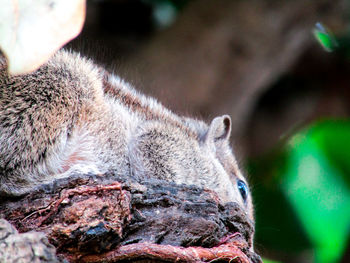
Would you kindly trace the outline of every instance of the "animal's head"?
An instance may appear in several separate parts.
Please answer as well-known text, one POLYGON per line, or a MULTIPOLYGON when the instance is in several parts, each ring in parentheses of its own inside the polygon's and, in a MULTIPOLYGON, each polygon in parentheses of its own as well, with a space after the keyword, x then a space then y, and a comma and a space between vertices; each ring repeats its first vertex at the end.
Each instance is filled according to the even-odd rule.
POLYGON ((231 149, 229 140, 231 132, 231 120, 229 116, 225 115, 213 119, 209 126, 203 122, 189 118, 182 119, 180 123, 169 120, 158 120, 146 121, 140 124, 136 129, 130 144, 130 163, 133 175, 139 179, 155 177, 159 179, 163 179, 179 183, 192 184, 213 190, 217 193, 223 203, 232 202, 238 203, 241 208, 247 213, 247 217, 253 220, 253 210, 251 194, 246 180, 240 171, 233 153, 231 149))
POLYGON ((213 169, 214 177, 217 178, 217 184, 214 183, 214 188, 209 187, 216 191, 221 198, 223 202, 237 202, 243 210, 247 212, 247 217, 254 221, 252 198, 250 190, 247 181, 240 170, 236 159, 230 146, 231 124, 231 119, 228 115, 224 115, 214 118, 208 126, 199 121, 194 121, 190 119, 186 119, 188 125, 196 130, 199 135, 199 143, 201 151, 209 156, 210 156, 211 162, 216 169, 213 169))

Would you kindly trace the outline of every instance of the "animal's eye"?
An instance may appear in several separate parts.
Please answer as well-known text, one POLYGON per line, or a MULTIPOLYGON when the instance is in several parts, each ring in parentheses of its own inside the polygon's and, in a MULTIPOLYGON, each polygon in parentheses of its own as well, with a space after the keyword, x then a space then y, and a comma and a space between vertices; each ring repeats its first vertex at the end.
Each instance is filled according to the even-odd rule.
POLYGON ((248 191, 249 193, 248 187, 244 181, 240 180, 237 181, 237 186, 240 193, 244 202, 246 202, 248 195, 248 191))

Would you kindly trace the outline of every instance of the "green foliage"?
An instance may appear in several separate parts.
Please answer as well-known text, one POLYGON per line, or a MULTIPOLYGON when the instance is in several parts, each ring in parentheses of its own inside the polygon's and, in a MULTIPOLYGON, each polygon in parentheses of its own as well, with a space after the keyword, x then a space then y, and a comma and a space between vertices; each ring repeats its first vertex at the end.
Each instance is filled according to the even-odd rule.
POLYGON ((316 23, 313 33, 315 37, 323 48, 327 51, 330 52, 334 51, 338 46, 338 44, 335 38, 332 34, 325 26, 320 23, 316 23))
POLYGON ((263 262, 266 263, 279 263, 279 262, 265 259, 263 259, 263 262))
POLYGON ((316 124, 292 137, 287 144, 274 153, 250 164, 251 172, 256 175, 256 200, 263 200, 257 204, 257 242, 276 250, 297 254, 303 252, 309 252, 309 259, 314 257, 314 262, 339 262, 346 248, 350 232, 350 121, 325 121, 316 124), (259 181, 263 183, 257 185, 259 181))

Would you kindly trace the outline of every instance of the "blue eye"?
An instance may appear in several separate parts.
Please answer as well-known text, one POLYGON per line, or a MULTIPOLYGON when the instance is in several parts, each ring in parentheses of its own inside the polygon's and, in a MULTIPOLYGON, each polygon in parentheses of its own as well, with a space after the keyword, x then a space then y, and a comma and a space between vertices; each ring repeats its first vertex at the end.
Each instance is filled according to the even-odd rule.
POLYGON ((244 202, 246 202, 248 195, 248 191, 249 193, 248 187, 245 183, 244 181, 240 180, 237 181, 237 186, 240 193, 244 202))

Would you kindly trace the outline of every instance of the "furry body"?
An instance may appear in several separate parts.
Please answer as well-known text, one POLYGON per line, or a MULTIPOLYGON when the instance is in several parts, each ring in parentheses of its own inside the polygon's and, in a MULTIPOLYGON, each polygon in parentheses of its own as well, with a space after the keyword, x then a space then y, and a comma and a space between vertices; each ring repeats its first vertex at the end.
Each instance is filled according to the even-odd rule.
POLYGON ((223 202, 237 202, 246 210, 250 218, 253 218, 250 194, 245 201, 237 185, 238 180, 244 181, 229 145, 229 139, 231 128, 230 118, 226 116, 217 117, 208 125, 199 120, 177 116, 155 100, 139 93, 118 77, 109 73, 77 54, 60 51, 47 63, 35 72, 27 75, 8 77, 5 60, 0 58, 0 195, 19 195, 27 192, 36 185, 59 177, 68 176, 72 171, 102 173, 109 171, 122 175, 129 175, 139 181, 151 176, 180 183, 196 185, 214 190, 223 202))

